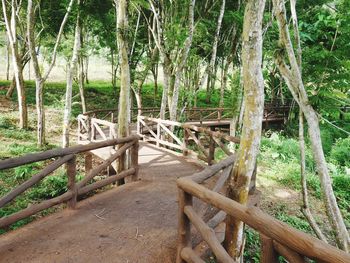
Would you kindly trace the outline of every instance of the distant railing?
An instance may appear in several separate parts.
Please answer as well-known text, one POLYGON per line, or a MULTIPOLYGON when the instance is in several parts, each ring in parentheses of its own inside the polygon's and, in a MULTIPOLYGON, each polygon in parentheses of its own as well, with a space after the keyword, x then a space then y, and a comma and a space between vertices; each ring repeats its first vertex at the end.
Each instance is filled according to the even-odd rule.
POLYGON ((77 116, 78 126, 78 131, 77 135, 78 139, 78 143, 98 142, 104 140, 117 138, 117 134, 116 130, 117 128, 117 124, 112 122, 101 119, 99 119, 81 114, 77 116))
MULTIPOLYGON (((231 108, 215 107, 217 108, 194 107, 196 108, 185 108, 178 111, 177 115, 179 122, 194 122, 199 124, 212 121, 221 122, 219 121, 225 120, 232 119, 233 115, 233 112, 231 108)), ((278 122, 285 121, 288 117, 290 109, 290 104, 283 105, 278 103, 266 103, 264 108, 263 121, 267 123, 270 122, 278 122)), ((83 114, 84 116, 98 119, 108 121, 112 123, 116 123, 117 121, 118 109, 101 109, 97 110, 89 111, 83 114)), ((156 107, 145 107, 143 108, 132 108, 130 117, 132 122, 136 122, 139 115, 148 117, 153 118, 160 118, 160 108, 156 107)), ((165 119, 170 119, 169 113, 167 110, 165 113, 165 119)))
POLYGON ((54 198, 40 202, 40 203, 31 205, 20 211, 5 217, 0 218, 0 228, 6 227, 20 220, 28 217, 58 204, 66 202, 69 208, 75 208, 78 196, 82 195, 120 180, 130 175, 132 181, 136 181, 138 176, 138 157, 139 137, 135 135, 123 138, 108 140, 102 142, 92 143, 85 145, 79 145, 68 148, 51 150, 39 153, 29 154, 22 157, 7 159, 0 162, 0 170, 12 168, 31 163, 57 158, 56 160, 51 163, 29 179, 8 193, 4 196, 0 198, 0 209, 18 196, 36 184, 63 165, 66 164, 66 172, 68 179, 67 192, 54 198), (85 170, 86 174, 82 181, 76 182, 77 167, 76 166, 76 154, 85 153, 89 151, 112 146, 118 146, 116 151, 106 160, 96 167, 92 168, 92 163, 85 163, 85 166, 89 168, 85 170), (89 183, 92 179, 110 166, 114 162, 118 159, 123 158, 130 148, 131 164, 129 168, 121 170, 116 174, 90 184, 89 183))
POLYGON ((244 206, 226 197, 220 191, 228 177, 228 173, 234 162, 234 157, 231 156, 225 160, 191 176, 178 179, 177 183, 179 190, 179 217, 178 234, 177 263, 191 262, 200 263, 206 262, 193 249, 201 240, 205 241, 217 258, 218 262, 230 263, 234 262, 227 252, 221 244, 224 237, 218 239, 213 229, 225 220, 227 214, 243 222, 260 233, 261 249, 261 257, 260 262, 265 263, 278 263, 278 256, 281 256, 289 262, 309 262, 306 258, 316 260, 316 262, 341 263, 350 262, 350 255, 330 245, 311 236, 293 228, 286 224, 266 214, 256 207, 252 206, 244 206), (193 197, 197 198, 208 206, 214 207, 218 209, 217 214, 213 215, 210 220, 203 219, 203 213, 198 212, 193 205, 193 197), (220 174, 216 184, 212 190, 202 185, 208 179, 218 174, 220 174), (191 231, 191 225, 192 224, 198 232, 191 231))
POLYGON ((189 156, 193 158, 202 160, 210 165, 216 162, 215 157, 216 148, 220 148, 227 156, 234 154, 227 145, 230 143, 239 143, 239 138, 227 135, 219 132, 211 131, 210 129, 173 121, 165 120, 143 116, 138 116, 137 125, 137 134, 145 140, 143 141, 154 142, 159 147, 163 147, 180 152, 185 156, 189 156))

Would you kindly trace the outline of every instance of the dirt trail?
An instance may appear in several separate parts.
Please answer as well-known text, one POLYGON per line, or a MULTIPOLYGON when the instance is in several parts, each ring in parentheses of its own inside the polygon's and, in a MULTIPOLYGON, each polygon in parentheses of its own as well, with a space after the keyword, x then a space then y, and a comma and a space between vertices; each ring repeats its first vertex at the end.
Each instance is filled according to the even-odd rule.
POLYGON ((197 164, 188 161, 149 145, 141 143, 140 154, 140 173, 141 181, 124 185, 94 196, 79 203, 77 209, 73 211, 67 209, 36 221, 22 228, 0 236, 0 262, 55 263, 79 262, 83 263, 108 262, 125 263, 174 262, 176 247, 177 208, 177 190, 175 181, 177 177, 190 175, 201 169, 197 164))

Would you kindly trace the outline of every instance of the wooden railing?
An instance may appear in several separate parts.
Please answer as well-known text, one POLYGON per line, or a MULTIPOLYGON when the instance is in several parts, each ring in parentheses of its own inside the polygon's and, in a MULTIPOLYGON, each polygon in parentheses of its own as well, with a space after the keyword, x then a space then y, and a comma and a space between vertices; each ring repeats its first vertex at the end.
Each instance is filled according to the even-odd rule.
POLYGON ((227 147, 228 143, 239 143, 239 138, 231 136, 205 128, 173 121, 165 120, 143 116, 138 116, 137 127, 137 134, 145 140, 143 141, 154 142, 159 147, 163 147, 183 153, 183 155, 202 160, 210 165, 216 162, 215 157, 215 151, 219 148, 228 156, 233 154, 233 151, 227 147))
MULTIPOLYGON (((212 108, 196 107, 194 108, 186 108, 178 111, 177 115, 178 119, 182 122, 198 122, 200 123, 210 121, 219 121, 225 120, 232 119, 233 115, 233 112, 231 108, 216 107, 212 108)), ((264 121, 266 122, 278 120, 279 121, 287 118, 290 110, 290 104, 283 105, 276 103, 266 103, 264 109, 264 121)), ((118 109, 102 109, 85 112, 84 115, 89 117, 108 121, 112 123, 116 123, 117 121, 118 109)), ((151 118, 160 118, 160 108, 156 107, 146 107, 142 108, 131 108, 131 122, 137 122, 137 116, 140 115, 145 116, 151 118)), ((169 119, 169 113, 167 110, 165 114, 165 119, 169 119)))
POLYGON ((227 252, 221 244, 224 237, 218 239, 213 229, 222 222, 223 222, 227 214, 243 222, 247 225, 259 232, 261 244, 261 262, 266 263, 278 263, 278 256, 281 256, 291 263, 298 262, 310 262, 306 259, 312 259, 318 262, 340 263, 350 262, 350 255, 328 244, 300 231, 295 229, 284 223, 266 214, 256 207, 252 206, 244 206, 228 198, 222 193, 218 191, 224 184, 223 182, 228 178, 227 171, 234 162, 234 157, 231 156, 225 160, 191 176, 178 179, 177 183, 179 190, 179 215, 178 236, 177 263, 189 262, 200 263, 206 262, 195 252, 194 248, 198 243, 198 236, 207 243, 219 262, 229 263, 234 262, 227 252), (202 219, 203 213, 198 212, 193 204, 193 197, 197 198, 208 206, 214 207, 218 209, 218 213, 209 220, 202 219), (206 180, 218 174, 219 172, 219 178, 216 184, 212 190, 202 185, 206 180), (191 225, 192 224, 198 232, 191 232, 191 225))
POLYGON ((8 193, 4 196, 0 198, 0 208, 4 206, 13 200, 18 196, 36 184, 63 165, 66 164, 66 172, 68 179, 67 192, 57 197, 34 204, 20 211, 5 217, 0 218, 0 228, 3 228, 23 219, 33 215, 41 211, 66 201, 69 208, 75 208, 78 197, 87 193, 115 182, 129 176, 131 177, 131 181, 136 181, 138 176, 138 157, 139 137, 135 135, 124 138, 108 140, 101 142, 75 146, 68 148, 51 150, 39 153, 29 154, 22 157, 7 159, 0 162, 0 170, 12 168, 31 163, 57 158, 56 160, 52 162, 35 175, 8 193), (111 146, 118 146, 116 151, 106 160, 96 167, 92 168, 92 163, 85 163, 86 170, 86 174, 81 181, 76 182, 77 167, 75 155, 93 150, 111 146), (127 149, 131 154, 131 163, 130 168, 125 169, 114 175, 98 181, 88 184, 92 179, 110 166, 116 160, 125 156, 127 149))
POLYGON ((118 125, 112 122, 101 119, 99 119, 85 115, 80 114, 77 119, 78 123, 78 134, 77 132, 78 139, 78 143, 98 142, 109 139, 113 139, 117 137, 116 129, 118 125))

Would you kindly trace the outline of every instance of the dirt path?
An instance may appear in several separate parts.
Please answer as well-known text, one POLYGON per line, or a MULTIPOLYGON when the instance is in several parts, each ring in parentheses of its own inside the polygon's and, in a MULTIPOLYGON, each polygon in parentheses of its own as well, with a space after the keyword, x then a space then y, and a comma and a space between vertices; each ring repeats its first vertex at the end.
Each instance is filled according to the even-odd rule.
POLYGON ((199 166, 169 153, 148 145, 141 143, 140 154, 140 173, 141 181, 124 185, 94 196, 79 203, 77 209, 73 211, 67 209, 36 221, 22 228, 0 236, 0 262, 53 263, 79 262, 83 263, 108 262, 127 263, 174 262, 176 247, 177 208, 177 190, 175 182, 177 177, 186 176, 200 170, 199 166))

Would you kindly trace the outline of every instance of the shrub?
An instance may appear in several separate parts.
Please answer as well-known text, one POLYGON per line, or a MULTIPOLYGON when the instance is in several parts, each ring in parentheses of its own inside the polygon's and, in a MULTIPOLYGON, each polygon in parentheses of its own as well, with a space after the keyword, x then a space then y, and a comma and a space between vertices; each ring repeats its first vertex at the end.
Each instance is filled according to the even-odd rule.
POLYGON ((332 147, 330 155, 330 159, 336 163, 341 166, 345 166, 350 167, 350 137, 343 139, 338 139, 334 146, 332 147))
POLYGON ((13 122, 12 118, 11 118, 7 116, 0 116, 0 128, 8 129, 9 128, 14 126, 13 123, 13 122))

